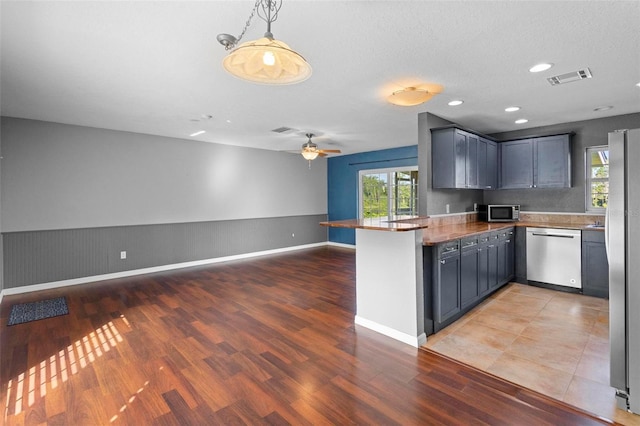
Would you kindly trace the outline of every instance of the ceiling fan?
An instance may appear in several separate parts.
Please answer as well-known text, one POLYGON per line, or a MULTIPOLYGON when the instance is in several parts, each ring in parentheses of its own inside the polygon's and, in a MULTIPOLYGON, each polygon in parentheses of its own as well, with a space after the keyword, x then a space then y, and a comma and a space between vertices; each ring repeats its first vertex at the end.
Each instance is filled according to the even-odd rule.
POLYGON ((341 153, 341 151, 336 149, 318 149, 317 145, 310 140, 315 135, 312 133, 305 133, 309 140, 304 144, 302 146, 301 155, 307 160, 309 161, 309 167, 312 159, 313 160, 319 156, 324 157, 328 153, 341 153))

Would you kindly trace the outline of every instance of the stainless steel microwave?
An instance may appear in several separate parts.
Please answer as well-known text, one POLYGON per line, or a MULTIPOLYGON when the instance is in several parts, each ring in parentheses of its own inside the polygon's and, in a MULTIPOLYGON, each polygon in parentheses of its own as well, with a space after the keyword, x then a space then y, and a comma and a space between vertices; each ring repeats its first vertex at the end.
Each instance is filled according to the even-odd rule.
POLYGON ((520 205, 478 205, 478 221, 495 222, 503 222, 520 221, 520 205))

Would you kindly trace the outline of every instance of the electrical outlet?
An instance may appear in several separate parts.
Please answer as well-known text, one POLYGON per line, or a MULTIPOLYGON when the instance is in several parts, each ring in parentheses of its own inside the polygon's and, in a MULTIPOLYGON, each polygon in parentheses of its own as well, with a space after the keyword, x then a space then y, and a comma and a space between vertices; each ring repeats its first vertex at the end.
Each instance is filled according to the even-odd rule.
POLYGON ((292 238, 296 237, 295 236, 294 232, 293 234, 292 232, 292 238))
POLYGON ((450 205, 448 204, 446 204, 446 214, 449 214, 450 212, 450 205))
POLYGON ((127 252, 125 251, 121 251, 120 254, 120 259, 126 259, 127 257, 127 252))
POLYGON ((474 203, 474 207, 472 208, 474 208, 474 212, 478 210, 478 204, 476 203, 474 203))

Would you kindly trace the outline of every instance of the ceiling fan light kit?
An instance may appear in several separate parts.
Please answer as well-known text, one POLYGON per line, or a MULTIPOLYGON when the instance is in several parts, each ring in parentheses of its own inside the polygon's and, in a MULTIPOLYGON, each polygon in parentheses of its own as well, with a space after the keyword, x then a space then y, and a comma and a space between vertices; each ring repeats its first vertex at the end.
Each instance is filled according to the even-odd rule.
POLYGON ((319 156, 319 152, 307 149, 306 146, 303 146, 303 150, 302 150, 301 154, 305 159, 310 161, 315 159, 319 156))
POLYGON ((311 161, 315 159, 319 156, 323 157, 326 156, 326 153, 341 153, 341 151, 336 149, 326 150, 318 149, 317 144, 313 143, 310 139, 315 135, 312 133, 307 133, 308 141, 304 144, 302 146, 301 154, 305 160, 309 160, 309 169, 311 166, 311 161))
POLYGON ((237 37, 227 34, 218 34, 217 39, 227 50, 231 50, 230 54, 223 60, 223 66, 227 72, 240 79, 257 83, 275 85, 283 85, 299 83, 309 78, 312 73, 312 68, 301 55, 292 49, 284 42, 274 39, 271 30, 271 23, 277 20, 278 13, 282 5, 282 0, 256 0, 254 8, 241 34, 237 37), (263 38, 238 45, 249 26, 255 13, 267 23, 267 31, 263 38))
POLYGON ((395 105, 402 106, 413 106, 421 104, 427 101, 433 97, 435 93, 430 93, 427 89, 412 87, 408 87, 394 92, 386 99, 391 103, 395 105))

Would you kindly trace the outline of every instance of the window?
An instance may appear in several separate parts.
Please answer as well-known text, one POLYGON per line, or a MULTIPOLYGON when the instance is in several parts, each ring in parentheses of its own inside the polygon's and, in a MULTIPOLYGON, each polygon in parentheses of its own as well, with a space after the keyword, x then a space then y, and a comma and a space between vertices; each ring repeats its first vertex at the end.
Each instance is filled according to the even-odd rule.
POLYGON ((609 184, 609 158, 608 145, 600 146, 588 147, 586 153, 586 212, 603 213, 608 204, 609 184))
POLYGON ((359 218, 386 218, 399 215, 418 215, 418 171, 416 166, 415 167, 401 168, 374 170, 363 170, 359 172, 359 218))

